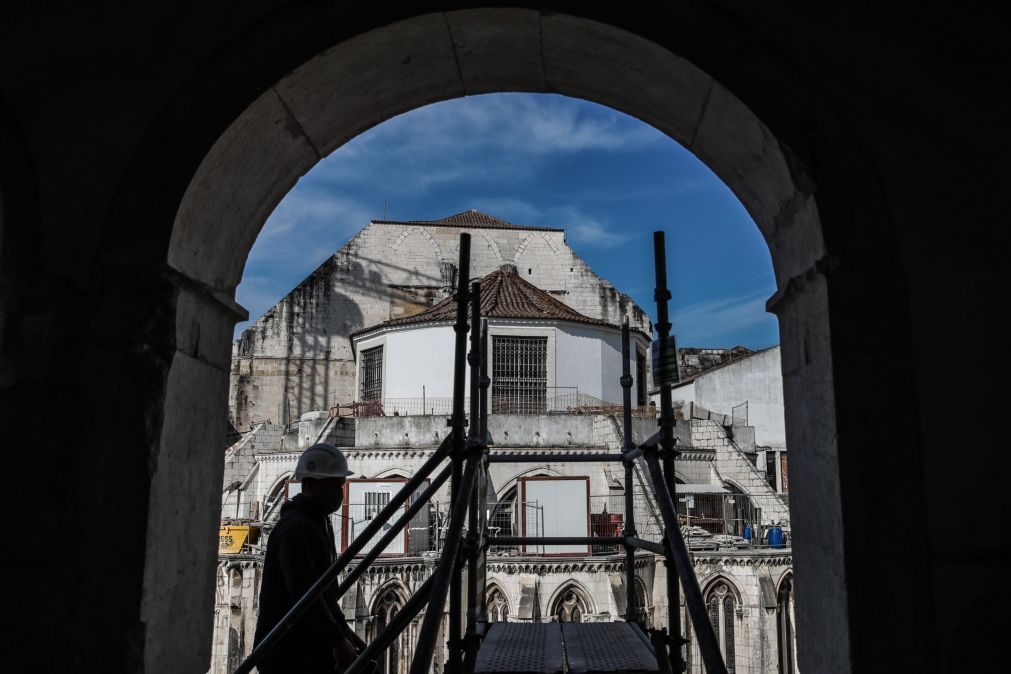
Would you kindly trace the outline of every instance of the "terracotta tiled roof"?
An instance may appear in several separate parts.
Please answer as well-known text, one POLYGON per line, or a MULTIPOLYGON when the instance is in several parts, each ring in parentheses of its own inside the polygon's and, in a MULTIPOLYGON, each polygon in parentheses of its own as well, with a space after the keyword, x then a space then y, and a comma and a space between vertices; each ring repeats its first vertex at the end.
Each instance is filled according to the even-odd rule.
POLYGON ((390 220, 375 220, 371 222, 382 224, 410 224, 432 226, 443 226, 472 228, 513 229, 521 229, 543 231, 563 231, 562 229, 554 228, 517 225, 477 210, 472 209, 437 220, 410 220, 406 221, 390 220))
MULTIPOLYGON (((481 316, 487 318, 559 320, 612 327, 619 327, 605 321, 585 316, 519 276, 514 269, 508 267, 494 272, 481 279, 481 316)), ((454 294, 423 312, 407 317, 390 320, 354 333, 359 334, 381 328, 420 324, 434 322, 455 321, 457 302, 454 294)))

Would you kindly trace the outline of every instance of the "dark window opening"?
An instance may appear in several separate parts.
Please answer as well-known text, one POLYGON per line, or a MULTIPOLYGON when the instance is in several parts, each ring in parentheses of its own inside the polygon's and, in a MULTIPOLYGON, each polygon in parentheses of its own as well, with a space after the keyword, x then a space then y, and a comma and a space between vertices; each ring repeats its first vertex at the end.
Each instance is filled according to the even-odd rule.
POLYGON ((383 346, 378 346, 363 351, 361 359, 360 396, 360 401, 380 400, 382 393, 383 346))
POLYGON ((547 405, 547 337, 503 337, 493 336, 492 355, 492 413, 530 414, 545 413, 547 405))

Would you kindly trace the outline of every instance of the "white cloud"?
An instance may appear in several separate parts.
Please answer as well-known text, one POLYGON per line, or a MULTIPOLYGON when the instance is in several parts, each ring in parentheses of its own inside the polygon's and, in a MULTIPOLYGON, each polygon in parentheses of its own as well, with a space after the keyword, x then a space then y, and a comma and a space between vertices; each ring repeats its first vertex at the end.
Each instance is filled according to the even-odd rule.
POLYGON ((269 217, 254 245, 247 262, 247 268, 255 268, 272 263, 302 260, 316 260, 316 264, 333 252, 350 236, 362 228, 376 214, 354 199, 328 191, 297 185, 281 202, 269 217))
MULTIPOLYGON (((680 346, 694 346, 719 343, 721 339, 775 319, 765 308, 769 293, 757 293, 753 292, 744 295, 703 302, 672 310, 671 319, 680 346)), ((724 346, 733 346, 728 343, 724 346)))
POLYGON ((591 247, 598 247, 613 246, 627 241, 629 237, 625 234, 618 232, 615 228, 606 226, 589 218, 581 218, 567 226, 567 238, 574 244, 580 244, 591 247))
POLYGON ((551 156, 589 151, 625 152, 637 150, 654 143, 670 142, 661 133, 621 113, 602 106, 552 95, 497 94, 488 96, 475 96, 438 103, 398 116, 352 140, 321 163, 313 173, 335 183, 360 184, 384 178, 400 188, 421 192, 431 187, 460 181, 495 180, 530 170, 531 164, 551 156), (409 174, 411 181, 398 179, 409 174))

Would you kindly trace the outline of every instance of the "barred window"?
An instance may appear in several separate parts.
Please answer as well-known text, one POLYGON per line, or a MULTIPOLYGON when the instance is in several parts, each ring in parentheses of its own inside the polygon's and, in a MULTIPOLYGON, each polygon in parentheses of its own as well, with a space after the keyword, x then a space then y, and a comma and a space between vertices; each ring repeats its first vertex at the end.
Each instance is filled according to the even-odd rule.
POLYGON ((378 346, 362 351, 361 359, 360 386, 360 401, 380 400, 382 394, 382 380, 383 346, 378 346))
POLYGON ((371 520, 375 518, 382 509, 388 505, 390 498, 390 492, 364 492, 365 502, 365 507, 364 516, 365 520, 371 520))
POLYGON ((492 377, 492 413, 533 414, 546 412, 547 404, 547 337, 505 337, 493 336, 492 377))

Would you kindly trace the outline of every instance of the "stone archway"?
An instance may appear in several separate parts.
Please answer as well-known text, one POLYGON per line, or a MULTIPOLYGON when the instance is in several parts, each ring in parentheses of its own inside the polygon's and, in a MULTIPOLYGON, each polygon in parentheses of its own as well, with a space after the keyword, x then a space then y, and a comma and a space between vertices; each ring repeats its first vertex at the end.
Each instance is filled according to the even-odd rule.
MULTIPOLYGON (((734 191, 760 228, 771 250, 779 291, 772 304, 780 318, 789 420, 797 443, 816 447, 830 464, 835 450, 826 286, 822 274, 825 252, 811 178, 789 157, 770 130, 724 86, 686 60, 642 38, 607 25, 577 17, 524 10, 475 10, 420 16, 354 37, 308 60, 258 97, 211 147, 185 192, 173 226, 166 262, 182 279, 175 317, 179 342, 202 352, 204 361, 227 364, 231 327, 242 312, 232 301, 250 247, 270 212, 299 177, 346 140, 392 116, 432 102, 470 94, 500 91, 556 92, 608 105, 650 123, 695 153, 734 191), (813 385, 824 395, 800 396, 797 391, 813 385), (805 425, 804 419, 819 419, 818 425, 805 425)), ((797 509, 810 515, 795 524, 796 540, 821 552, 816 564, 797 563, 801 582, 816 581, 830 601, 833 616, 845 614, 845 591, 840 540, 824 534, 841 521, 838 476, 798 457, 794 470, 799 488, 792 496, 797 509)), ((211 526, 212 504, 195 504, 182 518, 167 497, 178 494, 180 474, 217 475, 214 453, 193 451, 206 440, 165 433, 153 482, 149 528, 154 531, 181 526, 199 532, 211 526)), ((193 427, 195 418, 210 424, 219 409, 193 401, 220 397, 227 380, 220 366, 208 367, 199 359, 176 357, 169 372, 163 428, 193 427)), ((149 560, 159 560, 145 575, 145 621, 156 630, 174 623, 171 606, 158 600, 180 569, 206 565, 211 573, 213 550, 183 558, 180 547, 153 536, 148 545, 149 560)), ((829 629, 839 650, 821 656, 846 666, 846 625, 809 606, 797 610, 810 639, 829 629)))

